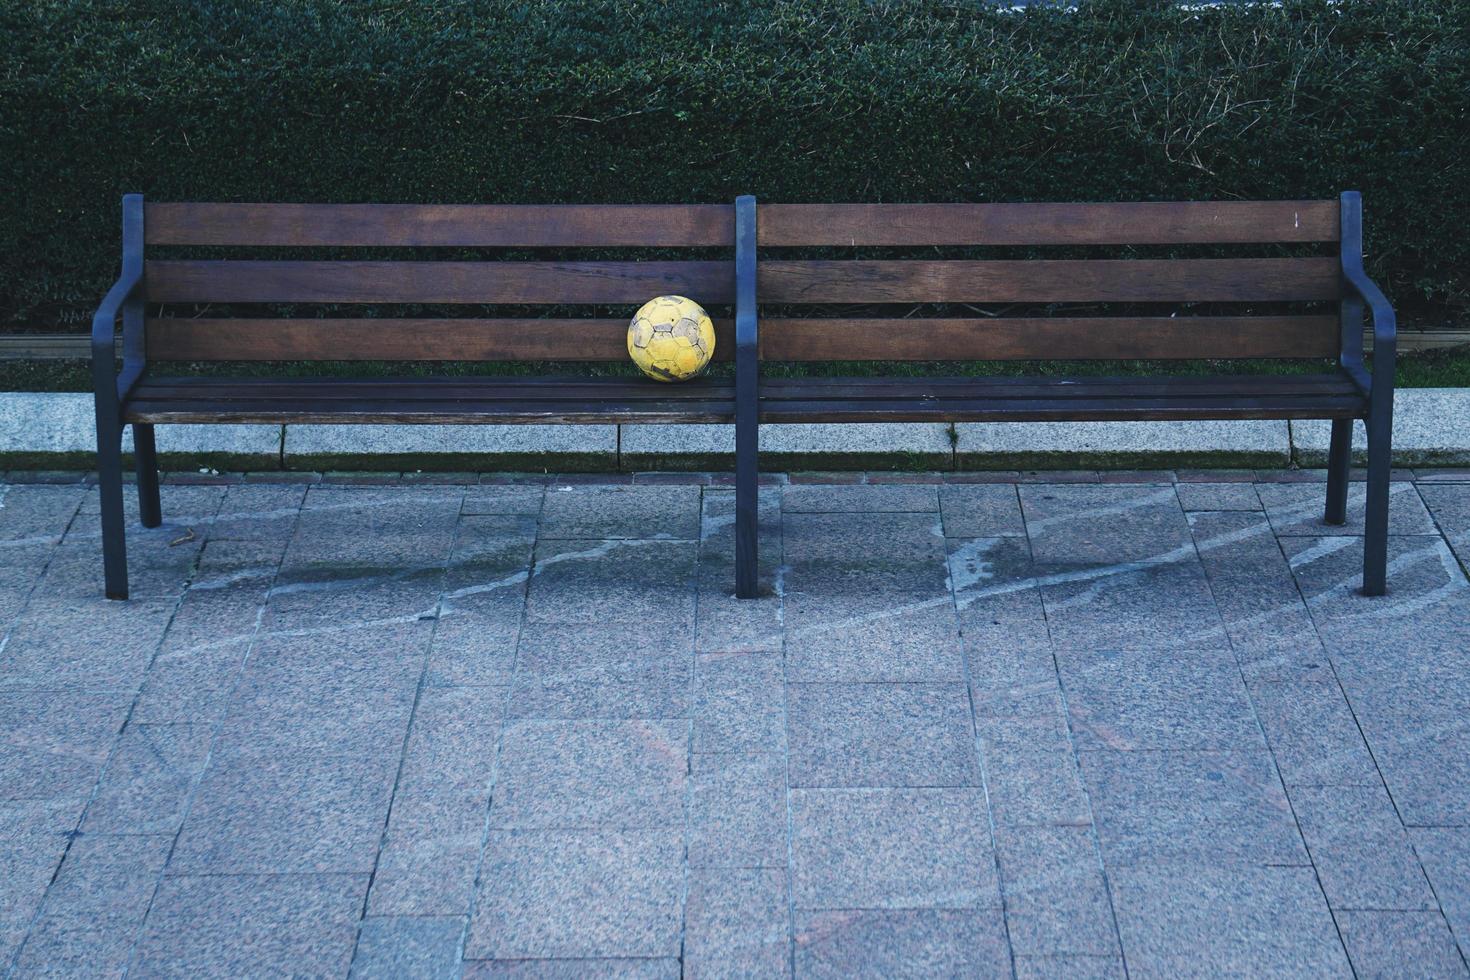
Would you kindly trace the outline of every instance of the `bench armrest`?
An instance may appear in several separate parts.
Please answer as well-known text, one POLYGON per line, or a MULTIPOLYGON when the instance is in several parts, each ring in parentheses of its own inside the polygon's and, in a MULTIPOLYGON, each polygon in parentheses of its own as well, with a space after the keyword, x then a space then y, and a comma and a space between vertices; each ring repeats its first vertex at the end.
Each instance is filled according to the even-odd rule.
POLYGON ((116 354, 116 323, 126 304, 136 296, 143 281, 141 263, 134 268, 127 268, 105 296, 93 317, 92 336, 92 360, 94 387, 100 398, 107 391, 120 398, 141 370, 141 362, 129 363, 132 359, 125 359, 124 372, 126 384, 122 384, 114 369, 116 354))
MULTIPOLYGON (((1396 316, 1387 298, 1367 274, 1364 267, 1362 245, 1363 238, 1361 194, 1356 191, 1344 191, 1340 198, 1340 240, 1341 274, 1345 292, 1366 305, 1373 322, 1373 369, 1370 377, 1364 370, 1361 353, 1361 321, 1350 324, 1355 336, 1351 348, 1356 350, 1351 367, 1361 382, 1367 380, 1367 393, 1375 406, 1375 414, 1391 413, 1396 355, 1396 316)), ((1348 337, 1344 336, 1344 351, 1349 350, 1348 337)), ((1345 317, 1344 330, 1350 326, 1345 317)))
POLYGON ((134 304, 139 298, 144 279, 143 230, 143 197, 130 193, 122 198, 122 216, 123 246, 121 275, 104 298, 93 316, 92 339, 92 359, 94 386, 100 414, 105 407, 116 407, 132 388, 145 368, 141 309, 134 304), (123 319, 124 347, 124 365, 120 376, 114 370, 116 351, 116 324, 120 315, 123 319))
POLYGON ((1372 316, 1373 326, 1375 370, 1378 366, 1380 354, 1392 356, 1396 346, 1396 315, 1388 300, 1377 285, 1367 275, 1361 265, 1345 261, 1343 269, 1344 281, 1351 291, 1363 301, 1372 316))
POLYGON ((92 333, 92 351, 94 359, 103 358, 110 364, 115 355, 116 338, 115 334, 116 322, 124 304, 134 296, 142 282, 142 269, 126 270, 108 291, 94 315, 92 333))

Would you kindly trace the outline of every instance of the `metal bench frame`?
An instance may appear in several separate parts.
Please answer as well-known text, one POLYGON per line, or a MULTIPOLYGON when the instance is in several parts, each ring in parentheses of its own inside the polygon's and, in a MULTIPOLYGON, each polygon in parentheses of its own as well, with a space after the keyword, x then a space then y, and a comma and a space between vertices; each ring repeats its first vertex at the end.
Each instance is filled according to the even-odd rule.
MULTIPOLYGON (((124 425, 133 425, 140 521, 146 527, 157 527, 161 520, 154 422, 127 418, 125 409, 148 370, 144 323, 146 293, 143 197, 129 194, 122 201, 122 271, 93 318, 92 354, 106 595, 125 599, 128 593, 123 506, 122 437, 124 425), (116 330, 122 320, 122 366, 116 370, 116 330)), ((1350 190, 1339 197, 1340 326, 1339 363, 1363 400, 1353 414, 1367 422, 1368 455, 1363 592, 1381 596, 1386 590, 1388 503, 1391 451, 1396 325, 1394 310, 1363 268, 1361 198, 1350 190), (1373 368, 1370 373, 1364 359, 1362 323, 1366 312, 1373 324, 1373 368)), ((734 203, 735 381, 728 416, 735 425, 736 518, 735 522, 736 594, 745 599, 757 595, 759 425, 800 420, 783 412, 771 386, 763 386, 760 375, 757 202, 753 196, 741 196, 734 203)), ((1332 417, 1325 514, 1327 524, 1345 523, 1353 417, 1332 417)), ((855 400, 849 408, 828 405, 822 419, 874 420, 874 410, 855 400)), ((1238 416, 1214 408, 1207 417, 1278 417, 1242 399, 1238 416)), ((916 407, 922 402, 928 419, 946 411, 930 392, 918 397, 911 392, 903 396, 916 407)), ((1162 417, 1149 410, 1120 404, 1109 417, 1162 417)), ((1046 418, 1069 418, 1066 402, 1048 403, 1046 418)), ((878 421, 905 415, 904 405, 888 404, 878 421)), ((965 402, 968 417, 984 417, 984 404, 965 402)), ((851 379, 849 390, 881 379, 851 379)), ((627 407, 608 408, 609 417, 622 417, 627 407)), ((677 406, 663 420, 680 420, 677 406)), ((1077 412, 1077 418, 1098 417, 1095 413, 1077 412)))

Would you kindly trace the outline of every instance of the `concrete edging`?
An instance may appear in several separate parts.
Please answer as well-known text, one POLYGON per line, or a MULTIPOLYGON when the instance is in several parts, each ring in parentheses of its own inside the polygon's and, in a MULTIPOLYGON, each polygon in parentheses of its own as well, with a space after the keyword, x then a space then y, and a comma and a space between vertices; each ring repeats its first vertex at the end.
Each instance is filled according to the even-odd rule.
MULTIPOLYGON (((1062 467, 1117 468, 1320 466, 1325 459, 1330 426, 1323 422, 924 423, 768 426, 761 431, 762 460, 769 469, 1018 469, 1062 467)), ((727 468, 734 451, 732 425, 507 425, 391 426, 176 425, 158 427, 158 449, 165 466, 301 470, 338 469, 515 470, 589 471, 727 468)), ((94 448, 92 397, 86 393, 0 392, 0 465, 13 468, 91 467, 94 448)), ((1470 464, 1470 389, 1401 389, 1396 400, 1394 461, 1401 466, 1470 464)), ((1363 450, 1362 424, 1356 426, 1355 449, 1363 450)))

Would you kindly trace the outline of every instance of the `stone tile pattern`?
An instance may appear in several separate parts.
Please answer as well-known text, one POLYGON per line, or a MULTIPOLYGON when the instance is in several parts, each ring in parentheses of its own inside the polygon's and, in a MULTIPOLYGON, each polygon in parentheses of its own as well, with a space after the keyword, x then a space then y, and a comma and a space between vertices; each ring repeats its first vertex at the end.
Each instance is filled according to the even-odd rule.
POLYGON ((1420 971, 1464 977, 1470 945, 1470 543, 1470 473, 1397 474, 1389 597, 1356 596, 1361 525, 1322 526, 1320 474, 1200 473, 773 476, 762 486, 762 599, 733 601, 733 495, 721 475, 644 474, 618 479, 453 475, 453 479, 168 479, 161 529, 129 528, 134 600, 101 600, 96 490, 85 477, 12 475, 0 494, 0 974, 493 976, 498 975, 1358 975, 1420 971))

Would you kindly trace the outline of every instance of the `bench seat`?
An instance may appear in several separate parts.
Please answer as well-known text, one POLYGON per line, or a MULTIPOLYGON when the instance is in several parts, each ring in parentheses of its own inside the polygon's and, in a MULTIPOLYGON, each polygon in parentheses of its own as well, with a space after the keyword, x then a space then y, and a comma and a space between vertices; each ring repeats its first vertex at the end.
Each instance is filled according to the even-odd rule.
POLYGON ((776 423, 826 422, 981 421, 1062 421, 1363 418, 1368 412, 1368 397, 1347 372, 1307 375, 1266 375, 1130 377, 965 377, 919 378, 887 377, 763 379, 760 391, 760 421, 776 423))
POLYGON ((139 423, 233 422, 238 423, 440 423, 447 424, 732 422, 734 418, 734 381, 706 378, 678 385, 654 384, 635 378, 517 377, 278 378, 143 377, 121 407, 124 421, 139 423))

